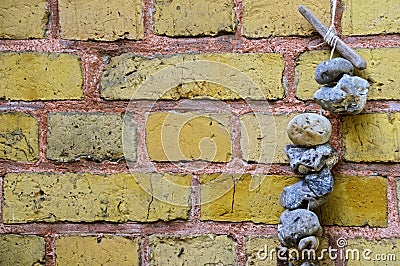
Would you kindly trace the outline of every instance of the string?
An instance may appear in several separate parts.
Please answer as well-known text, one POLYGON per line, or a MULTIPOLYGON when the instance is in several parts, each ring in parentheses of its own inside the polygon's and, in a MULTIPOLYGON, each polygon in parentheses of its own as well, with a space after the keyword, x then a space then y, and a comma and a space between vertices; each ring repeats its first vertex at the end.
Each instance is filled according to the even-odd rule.
POLYGON ((332 6, 332 11, 331 24, 326 33, 324 37, 325 42, 329 44, 332 48, 331 52, 330 59, 332 59, 336 46, 337 42, 339 39, 340 38, 336 35, 336 31, 334 27, 335 22, 336 8, 337 4, 337 0, 331 0, 332 6))

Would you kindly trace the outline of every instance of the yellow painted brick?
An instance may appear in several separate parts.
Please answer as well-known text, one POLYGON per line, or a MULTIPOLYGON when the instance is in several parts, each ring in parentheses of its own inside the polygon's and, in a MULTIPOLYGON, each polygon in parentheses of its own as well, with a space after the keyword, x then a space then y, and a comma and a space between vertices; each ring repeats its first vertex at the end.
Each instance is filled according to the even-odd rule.
POLYGON ((227 162, 231 160, 232 154, 232 148, 229 119, 229 115, 217 114, 183 113, 177 113, 173 112, 167 113, 158 112, 149 114, 146 121, 146 143, 148 155, 152 161, 191 161, 198 160, 218 162, 227 162))
POLYGON ((0 53, 0 98, 10 100, 23 100, 27 101, 40 100, 52 100, 75 99, 79 99, 83 98, 83 91, 82 89, 83 79, 80 60, 77 56, 69 54, 27 53, 10 53, 0 53))
POLYGON ((286 133, 286 129, 288 124, 295 114, 287 115, 248 114, 247 114, 242 116, 241 117, 241 147, 243 160, 267 164, 272 163, 287 163, 288 159, 284 151, 284 146, 291 143, 286 133))
POLYGON ((199 236, 184 236, 180 237, 158 236, 151 236, 149 241, 151 265, 157 266, 172 265, 237 265, 237 261, 235 243, 233 239, 227 236, 221 235, 201 235, 199 236))
POLYGON ((45 242, 43 238, 37 236, 25 235, 0 235, 0 265, 5 266, 40 265, 45 265, 45 242))
POLYGON ((342 21, 342 31, 344 35, 362 35, 379 34, 400 33, 400 4, 398 0, 387 0, 383 1, 365 0, 344 0, 343 2, 344 9, 342 21))
POLYGON ((148 222, 162 220, 187 219, 189 210, 190 184, 192 178, 188 175, 183 176, 167 174, 134 174, 124 173, 104 175, 96 175, 84 173, 50 174, 37 173, 22 173, 18 174, 7 174, 4 179, 3 192, 3 219, 4 223, 22 223, 38 221, 51 222, 60 222, 64 221, 75 222, 92 222, 99 221, 118 222, 135 221, 148 222))
POLYGON ((291 178, 283 176, 252 176, 247 174, 241 175, 215 174, 211 175, 201 175, 201 220, 228 221, 236 222, 249 221, 260 223, 274 224, 278 223, 280 216, 284 209, 279 205, 279 198, 283 188, 296 182, 298 178, 291 178))
POLYGON ((38 126, 38 121, 30 115, 22 113, 0 113, 0 151, 1 149, 0 158, 3 159, 25 162, 32 162, 37 161, 39 157, 38 126))
POLYGON ((345 249, 347 260, 346 265, 351 266, 356 266, 360 265, 367 266, 378 266, 382 265, 391 266, 395 266, 399 265, 398 261, 400 257, 400 239, 396 238, 388 239, 380 239, 368 240, 360 238, 354 239, 347 239, 347 245, 345 249))
POLYGON ((115 161, 123 159, 133 162, 136 158, 136 125, 134 121, 126 122, 130 119, 125 120, 121 114, 99 113, 50 113, 48 119, 47 154, 47 159, 63 162, 68 162, 83 159, 102 161, 108 160, 115 161))
POLYGON ((284 68, 284 61, 282 55, 274 54, 212 54, 190 55, 177 55, 148 57, 136 56, 129 53, 107 59, 101 82, 101 96, 108 100, 125 99, 176 100, 182 98, 208 97, 223 100, 247 99, 264 100, 282 99, 285 91, 282 82, 282 75, 284 68))
POLYGON ((236 28, 235 12, 234 7, 234 2, 230 0, 211 1, 205 0, 172 0, 168 1, 160 0, 155 0, 154 25, 154 32, 159 35, 176 36, 202 36, 206 35, 213 36, 228 33, 234 33, 236 28))
POLYGON ((59 0, 59 9, 61 33, 61 37, 66 39, 83 40, 88 40, 111 41, 122 39, 137 40, 143 38, 144 27, 143 24, 143 16, 142 12, 143 4, 141 0, 105 0, 89 1, 77 0, 73 1, 69 0, 59 0))
MULTIPOLYGON (((255 237, 247 239, 246 244, 246 254, 247 260, 246 265, 259 266, 273 266, 277 265, 277 248, 281 245, 278 238, 255 237)), ((314 254, 312 251, 300 253, 295 253, 297 252, 291 250, 289 255, 293 257, 299 255, 299 259, 305 259, 309 258, 309 261, 317 263, 322 266, 331 266, 335 265, 333 261, 329 258, 329 254, 325 251, 329 249, 329 243, 328 239, 319 237, 320 244, 319 247, 314 254), (323 258, 321 259, 315 259, 317 258, 323 258), (324 251, 322 250, 327 249, 324 251)), ((279 254, 282 260, 286 257, 279 254)), ((301 265, 297 263, 293 265, 301 265)))
POLYGON ((343 146, 345 150, 344 157, 345 160, 357 162, 399 162, 400 160, 399 146, 400 132, 400 113, 376 113, 374 114, 363 114, 352 116, 347 116, 343 118, 343 146))
POLYGON ((56 265, 118 265, 136 266, 140 265, 140 239, 120 236, 106 236, 102 237, 86 236, 61 236, 56 239, 56 255, 57 253, 56 265))
POLYGON ((361 226, 368 225, 374 227, 387 227, 387 185, 388 187, 387 179, 379 176, 371 177, 349 176, 335 175, 335 183, 333 193, 325 204, 321 206, 321 223, 325 225, 356 226, 361 226))
POLYGON ((257 38, 273 36, 289 36, 296 35, 301 36, 310 35, 314 32, 313 28, 302 16, 298 11, 298 5, 302 4, 308 8, 327 26, 330 21, 330 5, 329 1, 309 0, 295 0, 297 1, 289 0, 272 1, 266 0, 259 0, 255 1, 251 0, 244 0, 243 3, 244 12, 243 19, 243 27, 242 32, 244 36, 251 38, 257 38))
POLYGON ((46 0, 33 0, 29 1, 25 0, 2 0, 0 3, 0 38, 11 39, 45 38, 48 18, 48 12, 46 2, 46 0))
MULTIPOLYGON (((398 89, 400 85, 400 78, 396 71, 397 67, 400 63, 400 48, 380 48, 378 49, 356 49, 357 53, 367 61, 367 69, 355 72, 356 75, 368 80, 370 82, 370 86, 368 98, 370 100, 391 100, 389 99, 400 100, 400 95, 398 89)), ((313 99, 314 92, 321 86, 314 80, 314 76, 317 65, 322 62, 329 59, 329 51, 311 51, 301 55, 297 63, 296 72, 296 81, 297 87, 296 96, 301 99, 306 100, 313 99)))

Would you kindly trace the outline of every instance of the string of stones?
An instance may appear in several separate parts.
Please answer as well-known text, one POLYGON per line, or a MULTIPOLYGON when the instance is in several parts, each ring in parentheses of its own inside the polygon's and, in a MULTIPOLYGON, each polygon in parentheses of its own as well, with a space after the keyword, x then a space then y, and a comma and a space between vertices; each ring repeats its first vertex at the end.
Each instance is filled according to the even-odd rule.
MULTIPOLYGON (((338 161, 338 152, 328 144, 332 130, 331 124, 327 118, 321 115, 313 113, 299 114, 288 123, 287 133, 293 144, 285 146, 285 151, 290 161, 290 167, 294 172, 302 177, 300 181, 283 189, 280 198, 280 203, 286 210, 282 213, 278 226, 278 235, 283 249, 296 249, 298 254, 313 254, 303 250, 317 250, 319 243, 318 237, 322 236, 323 231, 317 216, 313 211, 328 199, 333 190, 334 180, 331 169, 338 161)), ((315 92, 314 99, 322 108, 333 113, 346 114, 355 114, 361 112, 366 103, 369 85, 368 81, 359 77, 353 76, 354 68, 351 62, 342 58, 336 58, 320 63, 316 69, 315 80, 323 86, 315 92)), ((300 258, 301 260, 289 262, 289 265, 317 265, 304 258, 300 258)))

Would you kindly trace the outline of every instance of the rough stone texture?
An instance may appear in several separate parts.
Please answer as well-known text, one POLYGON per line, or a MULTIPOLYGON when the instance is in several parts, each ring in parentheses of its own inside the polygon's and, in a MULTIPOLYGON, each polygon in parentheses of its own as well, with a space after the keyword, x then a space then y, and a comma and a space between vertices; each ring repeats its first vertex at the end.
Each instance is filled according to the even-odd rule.
POLYGON ((308 8, 326 25, 328 25, 330 21, 330 3, 326 1, 311 0, 299 1, 285 0, 279 1, 259 0, 255 1, 249 0, 244 0, 243 3, 244 12, 242 32, 244 36, 252 38, 257 38, 275 36, 302 36, 311 35, 314 31, 313 27, 304 19, 297 9, 300 4, 304 5, 308 8))
POLYGON ((146 57, 129 54, 122 55, 109 58, 105 58, 105 67, 101 81, 101 97, 110 100, 122 99, 177 100, 183 98, 207 97, 224 100, 247 99, 261 100, 266 99, 270 100, 284 98, 284 89, 282 83, 282 75, 284 67, 284 61, 282 55, 274 54, 227 54, 175 55, 146 57))
POLYGON ((252 176, 247 174, 241 175, 215 174, 211 175, 203 175, 200 177, 201 181, 201 220, 226 221, 238 222, 247 221, 258 223, 276 224, 283 209, 279 204, 279 196, 283 188, 296 182, 299 179, 280 176, 252 176))
POLYGON ((79 99, 83 98, 83 89, 82 91, 83 78, 80 59, 76 56, 71 54, 32 53, 28 52, 20 53, 4 52, 0 54, 0 99, 32 101, 35 100, 52 100, 75 99, 79 99))
POLYGON ((400 33, 400 21, 399 4, 398 0, 377 1, 371 0, 344 0, 343 3, 344 9, 342 23, 342 31, 344 35, 362 35, 379 34, 400 33))
POLYGON ((315 92, 314 96, 314 100, 324 109, 329 111, 333 113, 354 114, 360 113, 365 106, 367 100, 369 84, 368 81, 359 77, 352 77, 346 74, 340 79, 340 80, 335 87, 329 87, 325 86, 315 92))
POLYGON ((302 238, 299 242, 297 249, 300 251, 307 250, 316 250, 319 246, 319 241, 317 237, 313 236, 309 236, 309 237, 302 238))
POLYGON ((22 113, 0 113, 0 159, 5 159, 24 162, 32 162, 37 161, 39 157, 38 128, 38 121, 30 115, 22 113))
POLYGON ((9 39, 45 38, 45 36, 48 17, 48 13, 46 4, 46 0, 34 0, 30 1, 22 0, 2 0, 0 4, 0 38, 9 39))
POLYGON ((61 236, 56 239, 56 250, 57 256, 56 265, 115 265, 138 266, 140 265, 140 239, 120 236, 105 236, 101 237, 87 236, 61 236))
POLYGON ((119 0, 80 1, 63 0, 59 0, 58 6, 59 10, 61 33, 61 37, 65 39, 84 40, 112 41, 122 39, 137 40, 143 38, 144 27, 143 26, 142 1, 138 0, 131 0, 127 1, 119 0))
POLYGON ((148 115, 146 122, 146 145, 148 154, 151 161, 195 161, 197 160, 219 162, 227 162, 231 160, 232 155, 231 132, 229 121, 230 117, 228 115, 220 114, 181 113, 172 112, 168 113, 159 113, 155 112, 148 115))
POLYGON ((335 183, 333 192, 326 203, 321 206, 321 223, 325 225, 356 226, 361 226, 368 225, 374 227, 387 227, 387 179, 378 176, 372 177, 349 176, 335 175, 335 183))
POLYGON ((34 266, 45 265, 45 243, 43 238, 36 236, 22 235, 0 235, 0 265, 5 266, 19 266, 32 265, 34 266))
POLYGON ((323 85, 326 84, 331 84, 338 81, 344 74, 353 75, 354 71, 354 68, 351 62, 343 58, 334 58, 330 60, 325 61, 321 63, 317 66, 314 78, 318 83, 323 85))
POLYGON ((159 0, 155 0, 154 23, 154 33, 160 35, 165 35, 174 37, 179 36, 212 36, 229 33, 234 33, 236 28, 236 23, 234 6, 234 2, 231 0, 211 1, 203 0, 193 0, 189 1, 185 0, 173 0, 169 1, 159 0))
POLYGON ((338 154, 336 150, 332 148, 330 144, 326 143, 327 144, 320 145, 313 147, 306 148, 293 145, 287 145, 284 150, 288 157, 290 161, 290 165, 293 171, 300 174, 306 174, 310 172, 315 172, 320 170, 326 165, 330 170, 338 161, 338 154))
POLYGON ((285 145, 289 144, 290 141, 286 134, 282 134, 284 133, 288 124, 295 115, 295 114, 274 115, 260 114, 248 114, 240 116, 241 126, 241 148, 243 160, 250 162, 265 163, 265 164, 274 163, 287 163, 288 160, 284 150, 285 145))
POLYGON ((22 173, 18 174, 7 174, 4 179, 3 223, 52 222, 94 222, 98 221, 117 222, 135 221, 148 222, 162 220, 167 221, 177 219, 188 219, 191 176, 187 175, 155 174, 134 174, 124 173, 104 175, 97 175, 82 173, 52 174, 35 173, 22 173))
MULTIPOLYGON (((246 265, 257 266, 277 266, 277 253, 276 248, 281 245, 278 238, 256 237, 253 238, 248 238, 246 241, 246 254, 247 260, 246 265)), ((315 253, 317 257, 322 255, 322 259, 317 261, 311 260, 317 264, 315 265, 326 266, 335 266, 334 262, 330 259, 327 251, 329 246, 328 239, 324 238, 318 238, 320 243, 319 247, 315 253)), ((303 252, 306 257, 309 253, 311 259, 314 253, 303 252)), ((293 252, 291 255, 295 255, 293 252)), ((297 266, 299 264, 293 264, 297 266)))
POLYGON ((63 162, 68 162, 83 159, 99 161, 109 160, 114 161, 125 159, 132 161, 136 159, 136 126, 134 122, 128 122, 124 123, 122 115, 118 114, 92 113, 50 113, 48 119, 47 157, 47 159, 63 162), (123 139, 123 134, 127 135, 123 139))
MULTIPOLYGON (((400 65, 400 48, 381 48, 377 49, 356 49, 357 53, 365 59, 367 63, 367 69, 360 71, 356 70, 354 74, 369 81, 370 85, 368 99, 371 100, 391 100, 389 99, 400 100, 400 95, 397 90, 400 86, 400 75, 398 75, 397 67, 400 65)), ((323 61, 329 59, 329 51, 310 51, 301 55, 297 63, 296 72, 296 79, 297 87, 296 96, 301 99, 306 100, 313 100, 313 95, 318 88, 318 86, 314 79, 314 75, 317 65, 323 61)))
POLYGON ((363 265, 368 266, 377 266, 381 265, 394 266, 398 265, 398 261, 400 257, 400 239, 396 238, 388 239, 380 239, 368 240, 360 238, 354 239, 347 239, 347 245, 345 251, 349 258, 346 262, 346 265, 353 266, 363 265), (357 253, 359 256, 358 258, 357 253))
POLYGON ((167 237, 168 236, 150 236, 150 241, 149 239, 151 265, 158 266, 171 265, 180 265, 184 266, 197 265, 237 265, 235 243, 233 239, 227 236, 221 235, 201 235, 199 236, 167 237))
POLYGON ((278 228, 278 236, 280 241, 283 246, 290 248, 297 248, 300 240, 305 237, 312 236, 322 236, 322 228, 320 225, 319 220, 315 213, 304 209, 298 209, 296 210, 285 210, 282 214, 279 221, 278 228))
POLYGON ((300 208, 309 209, 313 210, 323 204, 327 199, 329 195, 320 195, 318 196, 312 191, 304 180, 302 180, 292 185, 285 187, 282 192, 279 201, 282 207, 286 208, 291 210, 300 208))
POLYGON ((304 113, 296 116, 290 121, 287 127, 287 132, 288 136, 292 142, 296 145, 306 147, 314 146, 318 145, 323 144, 329 141, 332 131, 332 127, 330 121, 324 116, 312 113, 304 113))
POLYGON ((347 116, 343 118, 343 140, 344 154, 343 158, 348 161, 359 162, 400 162, 399 144, 400 134, 400 113, 377 113, 373 114, 363 114, 352 116, 347 116))
POLYGON ((305 182, 310 189, 319 197, 321 197, 331 193, 334 185, 334 180, 331 171, 326 167, 319 171, 321 172, 306 175, 304 179, 305 182))

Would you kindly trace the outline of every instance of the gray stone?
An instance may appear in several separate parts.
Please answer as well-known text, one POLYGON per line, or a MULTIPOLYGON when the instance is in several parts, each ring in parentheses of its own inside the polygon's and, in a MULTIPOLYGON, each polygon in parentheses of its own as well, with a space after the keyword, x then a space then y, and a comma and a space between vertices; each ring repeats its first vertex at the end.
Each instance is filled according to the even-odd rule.
POLYGON ((343 58, 333 58, 335 59, 328 60, 321 63, 317 66, 315 76, 315 80, 320 84, 332 84, 337 81, 345 74, 353 75, 354 69, 354 68, 351 62, 343 58))
POLYGON ((299 243, 301 239, 310 236, 322 236, 322 228, 320 225, 318 218, 315 213, 308 210, 302 209, 298 209, 296 210, 285 210, 282 214, 279 221, 278 228, 278 236, 280 241, 283 246, 290 248, 297 248, 299 243))
POLYGON ((301 208, 305 209, 309 209, 313 210, 321 205, 327 200, 329 195, 323 196, 319 196, 310 189, 305 181, 302 180, 292 185, 285 187, 281 193, 280 198, 280 202, 281 206, 287 209, 292 210, 301 208))
POLYGON ((339 81, 335 87, 329 87, 325 86, 321 88, 314 93, 314 100, 324 109, 329 111, 333 113, 343 113, 356 114, 362 111, 367 101, 369 84, 368 81, 359 77, 352 77, 348 75, 344 75, 339 81))
POLYGON ((317 264, 310 262, 306 261, 308 262, 304 262, 300 265, 303 266, 319 266, 317 264))
POLYGON ((306 237, 300 240, 299 244, 297 248, 300 251, 307 249, 310 250, 314 250, 318 249, 319 243, 319 239, 314 236, 308 236, 310 237, 306 237))
POLYGON ((287 130, 287 134, 290 139, 295 145, 307 147, 323 144, 329 141, 331 135, 332 127, 330 121, 324 116, 312 113, 306 113, 298 115, 291 120, 288 125, 287 130))
POLYGON ((310 190, 314 193, 319 197, 325 196, 326 195, 333 191, 334 181, 334 179, 332 175, 330 170, 326 167, 319 171, 321 172, 306 175, 304 180, 310 190))
POLYGON ((317 172, 321 170, 326 165, 330 170, 338 161, 338 154, 336 150, 332 148, 330 144, 326 142, 326 144, 316 146, 311 148, 299 147, 295 145, 287 145, 284 150, 288 157, 290 161, 290 165, 293 170, 294 171, 299 174, 306 174, 312 172, 317 172))

